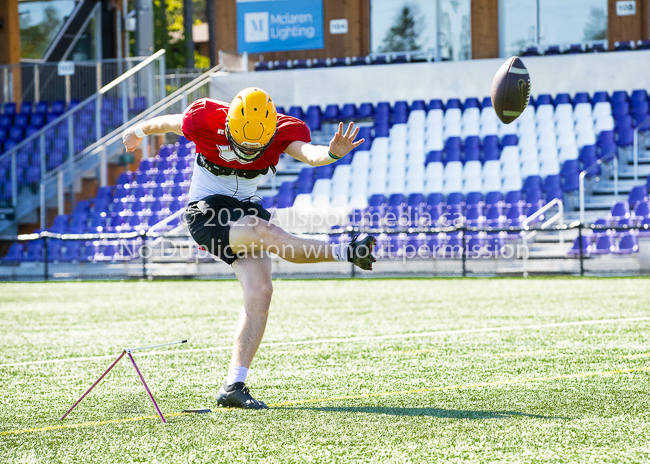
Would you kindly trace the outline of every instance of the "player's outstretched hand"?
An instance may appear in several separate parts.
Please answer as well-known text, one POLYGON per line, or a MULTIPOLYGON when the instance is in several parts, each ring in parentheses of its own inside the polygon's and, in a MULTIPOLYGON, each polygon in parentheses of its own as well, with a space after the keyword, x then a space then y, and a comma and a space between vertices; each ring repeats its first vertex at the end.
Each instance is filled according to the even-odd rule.
POLYGON ((123 134, 123 143, 125 146, 127 152, 133 152, 137 149, 141 142, 142 142, 143 138, 137 136, 133 128, 128 128, 130 129, 125 130, 123 134))
POLYGON ((363 143, 366 139, 361 139, 358 141, 354 141, 359 131, 359 127, 354 128, 354 123, 350 122, 344 135, 343 130, 343 123, 340 123, 337 133, 334 136, 329 145, 329 151, 338 158, 341 158, 348 154, 349 152, 363 143))

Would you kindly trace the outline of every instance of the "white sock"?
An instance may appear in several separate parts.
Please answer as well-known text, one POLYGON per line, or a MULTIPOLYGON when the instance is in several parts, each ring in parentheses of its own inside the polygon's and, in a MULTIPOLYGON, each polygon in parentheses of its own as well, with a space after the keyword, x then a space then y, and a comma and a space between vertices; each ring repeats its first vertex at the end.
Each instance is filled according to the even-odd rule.
POLYGON ((238 382, 243 382, 245 383, 247 375, 249 369, 243 366, 235 366, 230 368, 226 380, 227 385, 231 385, 238 382))
POLYGON ((342 243, 337 245, 332 245, 332 256, 334 257, 335 261, 346 262, 348 261, 348 243, 342 243))

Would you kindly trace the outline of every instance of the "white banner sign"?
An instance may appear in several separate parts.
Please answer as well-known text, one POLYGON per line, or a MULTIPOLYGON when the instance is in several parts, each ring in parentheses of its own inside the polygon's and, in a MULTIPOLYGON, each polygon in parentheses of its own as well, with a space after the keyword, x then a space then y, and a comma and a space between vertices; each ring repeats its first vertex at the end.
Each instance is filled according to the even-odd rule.
POLYGON ((334 35, 335 34, 348 34, 348 23, 347 19, 336 19, 330 21, 330 34, 334 35))
POLYGON ((618 16, 622 16, 635 15, 636 13, 636 0, 628 0, 624 1, 616 1, 616 12, 618 16))
POLYGON ((74 62, 68 61, 62 61, 58 63, 58 75, 61 76, 74 75, 75 73, 75 66, 74 62))

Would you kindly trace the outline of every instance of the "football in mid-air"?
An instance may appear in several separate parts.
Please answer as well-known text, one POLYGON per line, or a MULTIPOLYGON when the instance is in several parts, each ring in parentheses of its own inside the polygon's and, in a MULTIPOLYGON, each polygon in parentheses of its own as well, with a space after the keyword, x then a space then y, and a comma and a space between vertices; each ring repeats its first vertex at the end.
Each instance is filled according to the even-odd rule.
POLYGON ((505 124, 509 124, 515 120, 525 109, 529 103, 531 86, 529 72, 519 57, 514 56, 510 58, 500 67, 495 76, 492 83, 491 96, 492 103, 495 111, 500 120, 505 124))

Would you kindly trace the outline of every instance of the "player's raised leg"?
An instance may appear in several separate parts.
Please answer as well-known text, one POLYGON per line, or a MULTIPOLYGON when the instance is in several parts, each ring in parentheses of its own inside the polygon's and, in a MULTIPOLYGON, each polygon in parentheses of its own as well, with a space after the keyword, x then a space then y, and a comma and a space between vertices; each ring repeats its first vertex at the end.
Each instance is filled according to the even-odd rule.
POLYGON ((320 241, 300 238, 290 234, 276 226, 255 216, 245 216, 233 224, 230 228, 229 239, 230 245, 235 254, 259 254, 263 250, 275 253, 285 260, 296 263, 313 263, 339 261, 348 261, 365 270, 372 270, 372 264, 376 261, 372 254, 373 247, 376 243, 374 237, 368 236, 358 242, 355 238, 350 245, 331 245, 320 241))
POLYGON ((245 385, 246 377, 252 361, 258 349, 265 331, 272 294, 271 265, 271 258, 265 252, 262 256, 238 258, 233 264, 233 269, 242 287, 244 294, 244 305, 240 315, 235 335, 233 351, 228 375, 224 384, 218 392, 217 401, 219 405, 229 407, 241 407, 251 409, 267 409, 266 405, 262 402, 254 399, 245 385))

